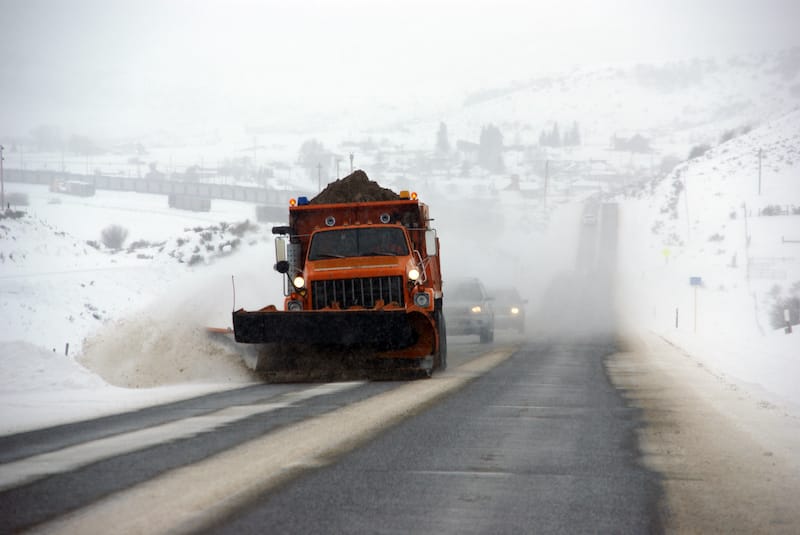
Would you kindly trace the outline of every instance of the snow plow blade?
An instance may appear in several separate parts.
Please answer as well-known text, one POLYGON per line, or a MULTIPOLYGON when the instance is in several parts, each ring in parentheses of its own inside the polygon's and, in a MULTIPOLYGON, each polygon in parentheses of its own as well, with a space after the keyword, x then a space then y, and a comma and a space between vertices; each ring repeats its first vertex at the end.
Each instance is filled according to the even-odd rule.
POLYGON ((435 344, 435 329, 426 315, 416 312, 408 313, 404 310, 392 311, 281 311, 249 311, 240 310, 233 312, 234 339, 240 343, 266 344, 271 343, 306 344, 321 347, 362 348, 380 352, 379 356, 398 358, 420 358, 431 354, 435 344))

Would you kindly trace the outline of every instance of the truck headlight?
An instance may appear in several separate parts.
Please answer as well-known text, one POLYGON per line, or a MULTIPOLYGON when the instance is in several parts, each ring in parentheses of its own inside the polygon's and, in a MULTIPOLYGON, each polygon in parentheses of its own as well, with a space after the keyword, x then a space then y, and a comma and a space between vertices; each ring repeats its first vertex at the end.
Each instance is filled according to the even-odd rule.
POLYGON ((418 280, 420 276, 420 271, 415 268, 413 268, 409 270, 408 275, 409 280, 413 281, 417 281, 418 280))
POLYGON ((287 309, 290 311, 300 311, 303 309, 302 302, 296 300, 292 300, 287 303, 287 309))
POLYGON ((292 280, 294 287, 299 289, 303 288, 305 284, 305 279, 301 276, 297 276, 292 280))
POLYGON ((477 314, 481 312, 482 311, 481 306, 477 305, 471 308, 471 312, 477 314))
POLYGON ((428 308, 430 305, 430 297, 426 292, 421 292, 414 295, 414 301, 415 305, 421 308, 428 308))
POLYGON ((512 315, 516 315, 519 314, 519 310, 520 311, 518 307, 511 307, 510 311, 512 315))

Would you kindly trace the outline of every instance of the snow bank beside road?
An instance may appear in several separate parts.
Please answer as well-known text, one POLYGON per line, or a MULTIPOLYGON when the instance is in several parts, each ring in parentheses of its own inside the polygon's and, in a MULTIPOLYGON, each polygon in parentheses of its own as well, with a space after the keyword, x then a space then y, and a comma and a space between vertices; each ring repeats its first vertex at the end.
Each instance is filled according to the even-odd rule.
POLYGON ((159 403, 169 402, 241 386, 242 383, 199 382, 144 389, 134 389, 111 386, 100 377, 63 354, 43 349, 27 342, 0 342, 0 374, 3 378, 0 388, 0 405, 2 412, 0 419, 0 434, 4 435, 133 410, 159 403))
POLYGON ((143 388, 202 381, 224 383, 241 383, 256 380, 239 354, 209 339, 201 326, 177 320, 165 325, 155 318, 147 314, 140 314, 113 323, 85 342, 82 354, 78 358, 78 362, 96 373, 110 384, 128 388, 143 388))

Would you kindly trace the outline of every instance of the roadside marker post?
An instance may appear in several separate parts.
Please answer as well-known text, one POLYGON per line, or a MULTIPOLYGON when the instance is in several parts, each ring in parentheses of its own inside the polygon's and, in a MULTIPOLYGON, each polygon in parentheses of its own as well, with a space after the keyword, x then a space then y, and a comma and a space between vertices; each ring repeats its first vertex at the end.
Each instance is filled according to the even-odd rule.
POLYGON ((698 332, 697 331, 697 288, 702 285, 702 278, 698 276, 690 277, 690 284, 694 289, 694 333, 698 332))

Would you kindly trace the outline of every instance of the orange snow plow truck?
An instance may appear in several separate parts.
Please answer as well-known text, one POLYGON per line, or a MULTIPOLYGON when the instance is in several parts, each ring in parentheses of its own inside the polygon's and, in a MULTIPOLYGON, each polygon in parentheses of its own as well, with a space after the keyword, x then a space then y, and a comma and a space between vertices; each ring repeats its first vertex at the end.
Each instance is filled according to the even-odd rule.
POLYGON ((438 238, 430 223, 428 207, 417 199, 416 194, 405 191, 396 194, 371 182, 363 171, 356 172, 333 183, 311 200, 303 197, 290 201, 288 225, 272 227, 276 245, 275 270, 282 274, 285 299, 282 311, 271 305, 256 311, 235 310, 232 314, 236 342, 290 346, 299 361, 306 350, 348 363, 349 355, 358 354, 379 369, 412 371, 428 377, 434 369, 446 368, 446 338, 442 304, 443 300, 438 238))

